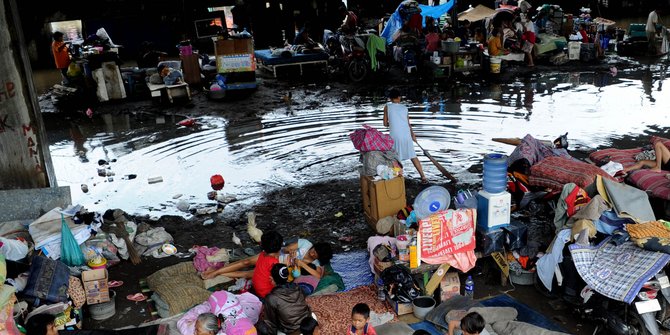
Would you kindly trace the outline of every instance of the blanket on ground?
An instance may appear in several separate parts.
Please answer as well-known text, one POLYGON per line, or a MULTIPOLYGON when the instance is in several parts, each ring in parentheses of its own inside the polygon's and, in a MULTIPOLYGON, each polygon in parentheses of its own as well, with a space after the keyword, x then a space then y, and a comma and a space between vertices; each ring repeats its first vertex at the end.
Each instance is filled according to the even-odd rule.
POLYGON ((645 281, 662 269, 670 260, 670 255, 641 249, 632 242, 627 242, 617 246, 609 242, 612 237, 608 237, 597 246, 583 246, 575 244, 569 246, 577 271, 587 284, 600 294, 615 300, 631 303, 641 288, 645 281))
POLYGON ((171 316, 185 311, 207 300, 212 293, 205 288, 204 282, 197 273, 192 262, 183 262, 178 264, 162 269, 147 277, 147 282, 151 290, 160 296, 160 300, 166 304, 171 316))
POLYGON ((521 141, 521 142, 509 156, 508 161, 508 167, 518 160, 523 158, 527 159, 531 166, 547 157, 558 156, 571 159, 572 158, 568 153, 566 149, 555 149, 546 145, 529 134, 527 134, 521 141))
POLYGON ((548 157, 531 167, 531 172, 528 183, 532 186, 546 187, 555 190, 561 190, 564 184, 573 183, 584 189, 595 181, 595 177, 599 175, 606 179, 617 181, 603 170, 593 165, 579 161, 562 157, 548 157))
MULTIPOLYGON (((373 286, 364 286, 340 293, 306 297, 307 302, 312 311, 316 316, 320 326, 321 333, 326 334, 343 334, 347 332, 347 327, 351 322, 351 309, 358 303, 366 303, 374 313, 381 314, 387 312, 393 313, 391 307, 386 303, 378 300, 376 290, 373 286)), ((395 314, 393 320, 397 321, 395 314)))

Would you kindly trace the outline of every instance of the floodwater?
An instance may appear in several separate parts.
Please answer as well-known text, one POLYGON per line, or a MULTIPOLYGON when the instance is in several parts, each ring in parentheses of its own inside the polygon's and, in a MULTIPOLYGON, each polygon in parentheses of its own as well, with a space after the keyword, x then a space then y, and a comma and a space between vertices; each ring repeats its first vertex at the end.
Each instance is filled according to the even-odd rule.
MULTIPOLYGON (((73 200, 94 211, 120 207, 130 213, 157 216, 168 214, 189 215, 176 210, 174 195, 179 195, 193 204, 208 203, 206 195, 210 188, 209 177, 214 174, 222 174, 226 181, 225 192, 249 204, 259 200, 262 193, 281 187, 298 186, 340 178, 357 178, 358 156, 347 135, 365 123, 382 130, 382 111, 385 99, 379 95, 362 96, 341 92, 342 99, 322 103, 319 108, 290 111, 283 105, 269 105, 271 109, 260 116, 231 121, 218 116, 199 117, 195 128, 178 127, 179 116, 131 115, 104 115, 63 125, 63 121, 47 120, 51 153, 59 185, 71 185, 73 200), (98 175, 98 159, 110 161, 113 181, 98 175), (150 177, 161 177, 163 182, 148 184, 150 177), (81 183, 88 186, 88 194, 81 191, 81 183), (137 175, 135 179, 122 179, 129 174, 137 175), (84 163, 80 155, 83 151, 88 161, 84 163)), ((669 125, 670 95, 666 92, 668 65, 658 64, 613 75, 607 72, 539 73, 526 80, 502 84, 476 82, 455 85, 447 90, 438 86, 408 92, 410 117, 419 142, 447 169, 465 183, 477 183, 480 179, 479 168, 483 155, 490 152, 510 153, 514 147, 490 141, 494 137, 521 137, 529 133, 537 138, 551 140, 568 131, 571 149, 583 152, 612 145, 633 147, 645 142, 650 134, 666 134, 669 125)), ((425 157, 419 156, 430 180, 443 181, 440 174, 425 157)), ((419 178, 410 163, 406 171, 410 178, 419 178)))

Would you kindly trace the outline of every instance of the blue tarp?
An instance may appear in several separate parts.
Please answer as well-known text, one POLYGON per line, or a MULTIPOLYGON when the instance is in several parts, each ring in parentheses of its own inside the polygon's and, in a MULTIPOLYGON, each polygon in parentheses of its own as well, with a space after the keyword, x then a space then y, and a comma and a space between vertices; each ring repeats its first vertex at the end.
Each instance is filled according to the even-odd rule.
MULTIPOLYGON (((386 39, 388 45, 393 42, 393 38, 395 34, 402 26, 402 20, 398 10, 402 7, 402 3, 391 16, 388 21, 382 32, 381 36, 386 39)), ((418 5, 421 10, 421 14, 424 19, 428 16, 438 19, 441 16, 449 11, 453 6, 456 0, 451 0, 446 3, 438 6, 418 5)))

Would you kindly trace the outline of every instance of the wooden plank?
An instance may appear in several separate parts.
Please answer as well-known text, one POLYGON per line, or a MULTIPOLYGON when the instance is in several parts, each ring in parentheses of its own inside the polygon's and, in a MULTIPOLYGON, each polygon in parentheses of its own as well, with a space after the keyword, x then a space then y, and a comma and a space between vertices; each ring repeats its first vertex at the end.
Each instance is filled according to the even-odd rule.
POLYGON ((442 264, 434 273, 428 282, 428 283, 425 287, 425 292, 427 296, 432 296, 435 290, 436 290, 440 283, 442 279, 446 274, 451 265, 448 264, 442 264))
MULTIPOLYGON (((505 144, 517 146, 517 145, 521 144, 522 139, 520 138, 492 138, 492 141, 505 144)), ((553 145, 552 141, 542 140, 539 141, 547 146, 548 146, 552 147, 553 145)))

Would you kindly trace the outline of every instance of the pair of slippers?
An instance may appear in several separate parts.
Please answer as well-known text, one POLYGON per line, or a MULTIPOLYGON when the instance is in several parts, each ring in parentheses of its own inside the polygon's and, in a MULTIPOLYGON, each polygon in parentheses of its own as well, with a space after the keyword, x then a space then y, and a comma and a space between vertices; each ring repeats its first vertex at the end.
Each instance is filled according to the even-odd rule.
MULTIPOLYGON (((135 293, 137 294, 132 294, 127 296, 126 299, 131 301, 138 302, 144 301, 147 300, 147 296, 141 293, 135 293)), ((113 280, 108 282, 108 286, 111 288, 119 287, 123 285, 123 281, 119 281, 113 280)))

